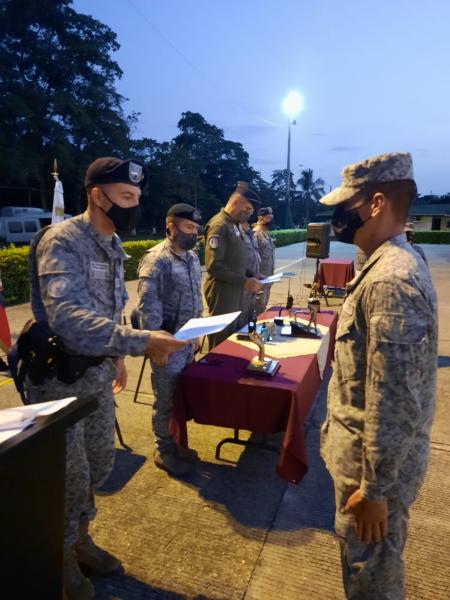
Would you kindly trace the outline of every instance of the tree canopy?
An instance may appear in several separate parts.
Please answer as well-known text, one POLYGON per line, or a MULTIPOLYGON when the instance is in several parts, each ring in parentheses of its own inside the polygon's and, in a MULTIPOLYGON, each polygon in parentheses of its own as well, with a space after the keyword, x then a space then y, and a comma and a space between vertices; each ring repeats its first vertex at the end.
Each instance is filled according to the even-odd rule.
MULTIPOLYGON (((251 166, 249 155, 241 143, 226 139, 223 130, 207 121, 201 114, 189 111, 183 112, 178 123, 178 133, 171 141, 159 142, 149 136, 134 140, 132 135, 140 114, 125 115, 123 108, 124 99, 115 87, 123 72, 112 57, 119 48, 116 34, 107 26, 93 18, 74 11, 71 0, 0 0, 0 110, 2 117, 0 124, 0 191, 6 186, 38 189, 39 198, 34 197, 45 209, 51 209, 53 184, 51 176, 53 160, 57 158, 65 193, 66 212, 76 214, 84 208, 83 178, 87 165, 98 156, 134 156, 143 160, 149 171, 149 184, 142 197, 144 227, 161 229, 168 206, 176 201, 187 201, 198 207, 206 220, 223 206, 239 179, 248 181, 258 190, 265 205, 273 207, 277 224, 283 224, 285 209, 286 170, 274 171, 270 184, 251 166)), ((317 193, 297 182, 304 190, 299 194, 292 173, 291 188, 292 211, 295 223, 301 223, 306 195, 316 200, 317 193)), ((18 204, 16 200, 3 194, 2 204, 18 204)))

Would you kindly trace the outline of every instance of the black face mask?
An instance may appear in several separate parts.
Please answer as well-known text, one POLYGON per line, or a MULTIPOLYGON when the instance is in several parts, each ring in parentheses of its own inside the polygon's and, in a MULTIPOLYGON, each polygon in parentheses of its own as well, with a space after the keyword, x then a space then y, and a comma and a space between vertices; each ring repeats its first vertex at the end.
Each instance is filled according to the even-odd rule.
POLYGON ((121 207, 114 203, 108 195, 102 190, 107 199, 111 202, 112 206, 109 210, 105 211, 105 213, 112 221, 118 231, 129 232, 135 229, 138 222, 139 222, 141 213, 139 205, 126 208, 121 207))
POLYGON ((342 204, 335 209, 331 223, 337 240, 344 243, 353 244, 356 232, 360 228, 372 217, 370 217, 364 221, 359 216, 357 209, 353 209, 346 211, 343 208, 342 204))
POLYGON ((197 234, 193 233, 194 234, 187 234, 177 229, 177 233, 173 235, 173 240, 182 250, 186 251, 190 250, 196 246, 197 240, 197 234))

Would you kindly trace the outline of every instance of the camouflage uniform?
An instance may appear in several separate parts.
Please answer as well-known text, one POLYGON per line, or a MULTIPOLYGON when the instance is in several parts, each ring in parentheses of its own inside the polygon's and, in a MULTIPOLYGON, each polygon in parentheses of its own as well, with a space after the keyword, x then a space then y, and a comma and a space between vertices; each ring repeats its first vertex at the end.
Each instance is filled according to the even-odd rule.
MULTIPOLYGON (((138 306, 141 328, 163 329, 173 334, 190 319, 201 317, 203 312, 201 292, 201 272, 199 260, 195 250, 175 252, 169 239, 165 240, 147 252, 141 260, 138 269, 139 282, 138 286, 139 302, 138 306)), ((193 360, 193 345, 188 345, 181 350, 172 354, 166 366, 152 366, 151 380, 154 393, 152 420, 156 448, 161 454, 173 451, 174 442, 169 433, 169 423, 173 405, 173 399, 179 376, 184 367, 193 360)))
MULTIPOLYGON (((262 275, 269 276, 273 275, 275 262, 274 258, 275 248, 274 242, 267 228, 256 225, 254 229, 254 234, 257 241, 259 254, 261 259, 260 271, 262 275)), ((259 314, 263 312, 267 307, 270 295, 272 285, 265 285, 257 296, 256 305, 256 313, 259 314)))
MULTIPOLYGON (((205 263, 207 271, 207 276, 204 288, 205 296, 210 315, 217 315, 242 310, 242 303, 244 287, 247 274, 247 248, 238 225, 225 210, 221 209, 219 213, 212 217, 205 228, 205 263)), ((209 336, 210 349, 229 337, 237 328, 237 320, 221 332, 209 336)))
POLYGON ((355 271, 357 275, 362 269, 364 265, 367 260, 367 255, 362 249, 358 248, 357 249, 355 260, 355 271))
MULTIPOLYGON (((242 235, 247 247, 247 276, 256 276, 260 271, 261 259, 259 254, 257 241, 252 228, 244 229, 241 225, 240 228, 242 235)), ((239 328, 247 324, 252 312, 255 310, 256 304, 256 299, 255 294, 244 289, 242 303, 242 312, 239 318, 239 328)))
POLYGON ((417 252, 427 265, 428 265, 428 261, 427 261, 425 253, 422 247, 419 246, 413 243, 411 243, 412 248, 417 252))
POLYGON ((336 532, 341 540, 344 581, 347 598, 354 600, 399 600, 404 597, 404 569, 401 554, 406 540, 408 511, 424 479, 428 458, 430 430, 434 413, 437 353, 437 330, 436 299, 429 271, 401 234, 382 244, 369 258, 360 272, 348 286, 348 295, 343 306, 336 336, 334 372, 329 385, 327 418, 322 431, 322 455, 335 484, 336 504, 336 532), (381 543, 366 545, 355 539, 352 516, 343 511, 350 494, 359 487, 367 500, 388 502, 388 536, 381 543))
MULTIPOLYGON (((122 311, 126 298, 123 270, 124 253, 118 236, 104 237, 97 234, 89 222, 87 215, 83 214, 50 228, 38 242, 37 249, 33 243, 30 249, 31 301, 34 318, 39 322, 47 322, 55 334, 59 336, 69 352, 89 356, 104 356, 141 355, 145 353, 149 332, 137 331, 120 325, 122 311)), ((80 521, 83 517, 93 518, 95 514, 94 492, 108 476, 114 462, 114 404, 112 384, 116 371, 111 359, 107 358, 99 365, 88 368, 84 375, 73 384, 64 384, 55 378, 46 381, 41 385, 34 385, 27 379, 26 386, 31 402, 41 402, 75 395, 79 397, 96 397, 100 408, 66 431, 65 546, 70 548, 77 540, 80 521)))

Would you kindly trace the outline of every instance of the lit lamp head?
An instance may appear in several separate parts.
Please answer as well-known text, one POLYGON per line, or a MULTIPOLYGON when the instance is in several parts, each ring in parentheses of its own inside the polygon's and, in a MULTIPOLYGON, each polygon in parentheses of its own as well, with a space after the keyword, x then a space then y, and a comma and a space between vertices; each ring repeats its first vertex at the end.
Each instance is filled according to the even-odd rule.
POLYGON ((304 109, 304 102, 302 94, 298 90, 293 90, 288 93, 285 97, 282 102, 282 109, 284 113, 290 119, 291 123, 295 117, 304 109))

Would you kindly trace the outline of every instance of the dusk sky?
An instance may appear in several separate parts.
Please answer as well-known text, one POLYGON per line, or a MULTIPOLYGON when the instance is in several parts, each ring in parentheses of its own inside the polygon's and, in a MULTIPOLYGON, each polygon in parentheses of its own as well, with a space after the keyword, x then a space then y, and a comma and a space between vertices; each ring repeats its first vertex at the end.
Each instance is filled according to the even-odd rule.
POLYGON ((223 128, 226 138, 241 142, 249 154, 251 164, 269 181, 272 170, 286 167, 287 119, 281 111, 281 102, 288 90, 297 89, 304 95, 305 108, 292 131, 292 169, 297 180, 302 168, 308 167, 325 180, 327 189, 338 184, 342 166, 383 152, 410 151, 413 155, 416 179, 421 194, 450 192, 450 9, 449 0, 359 0, 114 0, 75 0, 73 6, 79 12, 92 15, 117 33, 121 49, 114 56, 125 74, 118 84, 119 91, 130 100, 123 106, 126 112, 137 111, 142 113, 135 137, 145 136, 167 142, 177 134, 177 123, 183 111, 199 112, 211 123, 223 128))

